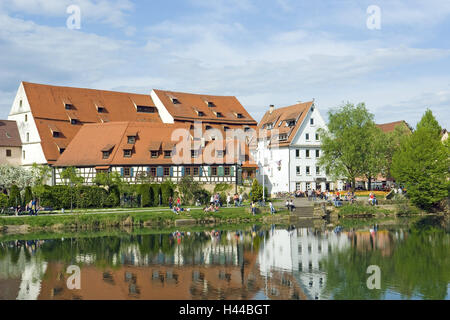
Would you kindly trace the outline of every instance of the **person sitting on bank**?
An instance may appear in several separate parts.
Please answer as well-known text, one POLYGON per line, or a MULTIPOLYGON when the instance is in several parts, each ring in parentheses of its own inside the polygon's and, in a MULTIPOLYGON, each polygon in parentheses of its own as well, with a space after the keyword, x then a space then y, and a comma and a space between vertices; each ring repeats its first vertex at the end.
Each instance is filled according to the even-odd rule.
POLYGON ((271 214, 275 214, 275 209, 272 202, 270 201, 269 200, 269 205, 271 214))
POLYGON ((290 200, 289 205, 290 210, 291 212, 295 211, 295 207, 296 209, 295 205, 294 205, 292 200, 290 200))

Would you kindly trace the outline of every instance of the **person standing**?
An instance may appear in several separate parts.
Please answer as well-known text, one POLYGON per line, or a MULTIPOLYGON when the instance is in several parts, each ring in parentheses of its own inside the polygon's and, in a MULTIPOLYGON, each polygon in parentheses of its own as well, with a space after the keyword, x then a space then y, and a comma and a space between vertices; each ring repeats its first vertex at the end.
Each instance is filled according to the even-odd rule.
POLYGON ((227 203, 227 207, 230 207, 231 199, 230 193, 229 195, 228 193, 226 201, 227 203))
POLYGON ((272 215, 275 214, 275 210, 272 202, 270 200, 269 203, 270 211, 272 215))
POLYGON ((242 206, 243 199, 242 194, 239 194, 239 206, 242 206))
POLYGON ((254 201, 252 201, 251 206, 252 215, 255 216, 256 210, 256 205, 254 201))
POLYGON ((169 203, 169 208, 172 209, 173 207, 173 198, 171 197, 170 196, 168 201, 169 203))

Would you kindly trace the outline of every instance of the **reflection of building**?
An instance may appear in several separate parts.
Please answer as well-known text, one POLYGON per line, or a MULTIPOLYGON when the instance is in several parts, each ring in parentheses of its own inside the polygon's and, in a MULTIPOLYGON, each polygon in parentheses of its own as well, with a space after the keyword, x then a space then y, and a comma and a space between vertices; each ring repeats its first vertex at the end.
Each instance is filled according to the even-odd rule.
POLYGON ((260 272, 264 275, 272 277, 275 272, 293 272, 296 279, 295 281, 302 289, 310 299, 320 299, 322 291, 325 285, 326 275, 322 268, 321 260, 325 258, 334 250, 341 250, 349 246, 349 242, 348 238, 340 234, 329 232, 321 233, 305 228, 292 231, 282 230, 275 230, 271 235, 269 239, 265 241, 264 246, 259 253, 260 272))
POLYGON ((355 232, 348 233, 349 240, 351 238, 351 242, 356 248, 356 249, 362 252, 372 251, 376 250, 380 252, 382 256, 389 256, 392 254, 394 247, 394 240, 391 234, 387 231, 376 231, 378 232, 370 231, 359 231, 355 232))

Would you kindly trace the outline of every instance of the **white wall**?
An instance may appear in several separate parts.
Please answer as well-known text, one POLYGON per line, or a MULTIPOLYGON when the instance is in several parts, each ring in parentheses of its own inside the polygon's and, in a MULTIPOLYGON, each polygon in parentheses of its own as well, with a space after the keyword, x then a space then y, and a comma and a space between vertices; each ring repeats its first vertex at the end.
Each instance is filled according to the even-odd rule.
POLYGON ((42 149, 41 141, 30 107, 24 88, 22 83, 21 83, 12 105, 8 120, 12 120, 16 121, 22 142, 22 165, 29 166, 34 163, 41 164, 46 164, 47 162, 42 149), (29 135, 29 140, 27 140, 27 132, 29 135), (25 158, 23 158, 23 152, 25 152, 25 158), (20 101, 22 101, 22 106, 20 106, 20 101), (25 116, 27 116, 27 121, 25 121, 25 116))

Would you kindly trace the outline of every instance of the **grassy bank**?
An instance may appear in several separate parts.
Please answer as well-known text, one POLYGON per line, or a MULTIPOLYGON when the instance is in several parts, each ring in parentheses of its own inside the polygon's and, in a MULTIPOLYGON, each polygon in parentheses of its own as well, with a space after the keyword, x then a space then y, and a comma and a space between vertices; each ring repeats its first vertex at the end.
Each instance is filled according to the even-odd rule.
POLYGON ((7 227, 9 231, 14 229, 13 227, 24 226, 32 230, 53 229, 101 229, 110 227, 129 226, 172 226, 176 225, 178 220, 192 224, 199 224, 212 223, 216 224, 225 223, 245 223, 262 221, 272 218, 276 219, 282 216, 289 216, 287 211, 280 212, 274 217, 266 213, 259 214, 254 216, 246 212, 245 208, 223 208, 219 212, 213 213, 205 213, 200 209, 195 209, 178 215, 169 210, 165 211, 150 211, 140 210, 124 212, 110 212, 106 213, 98 212, 68 214, 66 215, 59 214, 53 215, 31 216, 15 217, 0 217, 0 227, 7 227))

